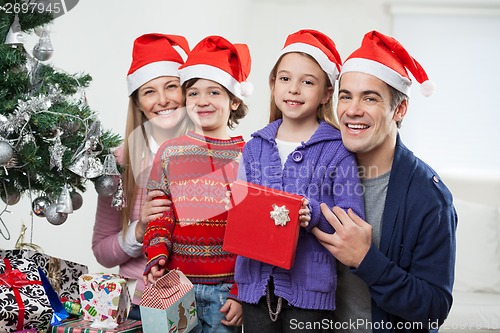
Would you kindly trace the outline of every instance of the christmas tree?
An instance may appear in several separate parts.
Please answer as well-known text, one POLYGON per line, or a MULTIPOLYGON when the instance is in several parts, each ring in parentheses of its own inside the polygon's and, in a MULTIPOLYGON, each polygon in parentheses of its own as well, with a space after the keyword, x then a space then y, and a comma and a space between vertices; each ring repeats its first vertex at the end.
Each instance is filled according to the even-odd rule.
POLYGON ((50 2, 25 1, 21 2, 0 0, 0 197, 6 205, 15 205, 24 194, 32 200, 33 213, 48 220, 51 224, 62 224, 66 219, 68 214, 82 205, 82 198, 78 191, 85 192, 87 180, 93 181, 99 194, 115 195, 113 206, 120 209, 123 205, 120 179, 112 151, 122 141, 119 136, 102 129, 96 112, 92 111, 86 102, 85 91, 92 79, 88 74, 69 74, 46 63, 53 53, 48 26, 53 19, 53 12, 39 5, 50 2), (40 38, 32 50, 26 50, 23 43, 25 35, 34 33, 40 38))

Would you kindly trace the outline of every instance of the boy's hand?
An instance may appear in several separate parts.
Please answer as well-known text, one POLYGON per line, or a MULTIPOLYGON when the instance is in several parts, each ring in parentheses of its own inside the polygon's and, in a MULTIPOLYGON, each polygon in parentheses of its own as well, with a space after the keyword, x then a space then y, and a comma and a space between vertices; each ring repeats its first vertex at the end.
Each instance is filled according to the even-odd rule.
POLYGON ((161 277, 167 273, 167 270, 165 266, 166 265, 166 261, 164 259, 160 259, 159 263, 158 264, 153 266, 147 275, 144 275, 143 278, 145 286, 147 286, 149 282, 153 284, 161 277))
POLYGON ((220 321, 225 325, 228 326, 241 326, 243 323, 243 316, 242 305, 238 302, 232 299, 227 299, 225 304, 220 310, 220 312, 225 314, 225 320, 220 321))

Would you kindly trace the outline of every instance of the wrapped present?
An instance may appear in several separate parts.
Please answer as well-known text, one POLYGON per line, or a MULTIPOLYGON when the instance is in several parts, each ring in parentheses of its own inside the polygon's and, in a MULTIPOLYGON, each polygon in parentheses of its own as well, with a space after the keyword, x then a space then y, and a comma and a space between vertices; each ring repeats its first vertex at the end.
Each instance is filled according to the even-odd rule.
POLYGON ((80 276, 79 281, 81 307, 85 320, 109 324, 107 327, 113 327, 122 322, 127 318, 131 302, 126 279, 117 274, 105 274, 99 273, 97 274, 85 274, 80 276))
POLYGON ((290 270, 293 265, 299 233, 299 211, 302 205, 303 197, 298 195, 238 180, 233 183, 231 190, 231 202, 232 206, 229 210, 223 245, 223 250, 290 270))
POLYGON ((196 308, 196 304, 193 285, 180 270, 173 270, 157 280, 155 284, 146 286, 141 299, 140 308, 142 324, 144 333, 167 332, 182 332, 186 333, 193 329, 198 323, 196 308))
POLYGON ((89 273, 87 266, 69 261, 50 256, 41 252, 25 249, 16 249, 14 250, 0 251, 0 256, 5 257, 10 259, 15 258, 25 258, 33 260, 43 271, 48 278, 53 288, 58 294, 60 298, 75 301, 79 299, 79 291, 78 278, 83 274, 89 273))
POLYGON ((125 320, 112 329, 108 329, 96 328, 92 327, 93 322, 80 318, 78 319, 74 319, 64 322, 57 326, 50 326, 47 332, 50 333, 127 333, 142 332, 141 321, 128 319, 125 320))
POLYGON ((47 329, 51 320, 54 312, 41 280, 40 274, 36 264, 31 260, 23 258, 15 258, 11 259, 0 257, 0 332, 13 332, 25 329, 35 328, 39 331, 47 329))

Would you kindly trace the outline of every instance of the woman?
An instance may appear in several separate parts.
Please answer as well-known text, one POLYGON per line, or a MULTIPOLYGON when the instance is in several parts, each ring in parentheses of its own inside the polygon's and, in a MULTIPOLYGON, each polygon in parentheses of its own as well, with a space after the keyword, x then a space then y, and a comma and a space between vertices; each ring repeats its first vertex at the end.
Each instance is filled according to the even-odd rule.
POLYGON ((165 141, 179 136, 187 132, 191 127, 191 123, 182 104, 182 92, 177 69, 185 62, 174 46, 179 47, 188 55, 189 47, 187 40, 180 36, 152 33, 140 36, 135 40, 132 55, 132 63, 127 77, 129 101, 125 138, 124 143, 115 152, 118 161, 124 170, 122 174, 125 194, 126 207, 120 212, 111 206, 112 197, 99 195, 95 223, 93 233, 92 248, 98 263, 108 268, 119 266, 119 274, 127 278, 138 280, 132 299, 132 305, 129 318, 140 319, 139 304, 144 287, 142 276, 146 260, 142 252, 142 242, 148 222, 160 216, 163 211, 167 209, 169 203, 164 199, 152 200, 152 198, 164 193, 154 191, 146 194, 145 187, 153 159, 159 146, 165 141))

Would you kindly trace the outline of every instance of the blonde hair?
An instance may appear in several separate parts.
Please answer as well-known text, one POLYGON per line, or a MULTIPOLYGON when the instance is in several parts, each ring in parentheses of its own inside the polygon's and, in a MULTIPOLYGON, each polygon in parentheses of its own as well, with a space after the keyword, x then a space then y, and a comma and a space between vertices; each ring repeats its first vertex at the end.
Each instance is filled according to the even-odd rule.
MULTIPOLYGON (((143 112, 139 108, 138 89, 129 97, 128 110, 126 124, 125 135, 123 145, 122 178, 125 198, 127 205, 121 212, 122 227, 124 231, 122 235, 125 235, 129 225, 130 219, 136 198, 139 191, 139 187, 134 176, 134 171, 139 169, 134 167, 133 163, 138 163, 137 158, 133 160, 131 156, 135 157, 140 156, 142 165, 151 165, 155 156, 150 151, 150 146, 149 137, 147 133, 146 125, 148 121, 143 112), (130 135, 140 129, 140 135, 130 135)), ((179 125, 177 131, 170 137, 173 138, 183 135, 193 127, 191 122, 187 114, 179 125)))
MULTIPOLYGON (((318 120, 322 120, 328 123, 338 129, 339 127, 337 119, 334 117, 333 106, 333 96, 328 99, 328 101, 324 104, 320 104, 317 109, 316 116, 318 120)), ((272 122, 283 117, 282 113, 279 109, 275 102, 273 94, 271 92, 270 101, 270 115, 269 122, 272 122)), ((275 82, 278 68, 283 58, 288 53, 284 53, 278 60, 272 69, 269 76, 269 85, 272 91, 275 82)), ((323 74, 324 72, 325 84, 324 89, 326 90, 331 87, 332 89, 334 88, 326 73, 322 70, 323 74)), ((318 66, 320 66, 316 60, 313 57, 306 53, 300 52, 292 52, 297 53, 307 57, 314 61, 318 66)))

